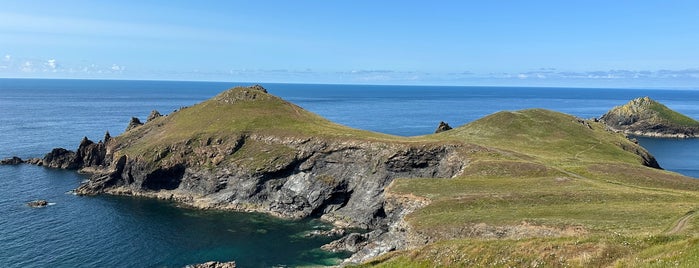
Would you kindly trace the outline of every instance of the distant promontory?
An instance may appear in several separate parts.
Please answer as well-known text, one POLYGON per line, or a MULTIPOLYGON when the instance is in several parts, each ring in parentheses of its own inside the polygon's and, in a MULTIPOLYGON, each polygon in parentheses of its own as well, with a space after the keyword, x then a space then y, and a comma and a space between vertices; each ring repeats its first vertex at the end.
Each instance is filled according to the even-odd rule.
POLYGON ((634 99, 622 106, 615 107, 601 117, 601 121, 614 130, 632 135, 649 137, 670 138, 693 138, 699 136, 699 122, 689 117, 677 112, 658 102, 647 97, 643 97, 634 99))

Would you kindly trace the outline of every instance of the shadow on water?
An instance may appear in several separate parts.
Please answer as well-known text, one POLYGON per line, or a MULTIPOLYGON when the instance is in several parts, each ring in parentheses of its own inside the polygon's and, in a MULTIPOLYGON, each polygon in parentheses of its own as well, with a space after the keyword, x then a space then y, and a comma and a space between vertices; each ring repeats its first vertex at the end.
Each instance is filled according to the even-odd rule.
POLYGON ((82 197, 67 193, 86 177, 71 171, 55 170, 25 165, 17 166, 0 166, 0 192, 11 193, 0 201, 0 212, 3 216, 0 222, 0 267, 21 267, 26 265, 45 267, 176 267, 213 260, 226 261, 234 260, 242 267, 299 266, 312 265, 331 265, 348 255, 331 253, 318 250, 320 246, 334 239, 329 237, 306 237, 307 233, 315 229, 331 229, 328 224, 313 219, 292 221, 280 219, 263 214, 181 208, 172 203, 153 199, 109 196, 82 197), (35 209, 26 206, 26 202, 42 197, 56 204, 45 208, 35 209))
POLYGON ((668 170, 680 173, 684 175, 696 178, 699 178, 699 149, 699 139, 666 139, 639 137, 633 137, 638 140, 640 145, 647 149, 651 154, 655 156, 662 168, 668 170))

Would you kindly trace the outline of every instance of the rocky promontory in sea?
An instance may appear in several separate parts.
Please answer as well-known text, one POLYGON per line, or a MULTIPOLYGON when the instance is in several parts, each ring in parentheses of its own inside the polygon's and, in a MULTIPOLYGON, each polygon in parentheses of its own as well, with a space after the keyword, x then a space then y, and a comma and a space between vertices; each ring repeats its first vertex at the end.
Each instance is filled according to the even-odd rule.
POLYGON ((672 110, 660 103, 647 97, 643 97, 634 99, 622 106, 615 107, 599 119, 613 130, 632 135, 649 137, 670 138, 693 138, 699 136, 699 122, 691 118, 672 110))
MULTIPOLYGON (((364 233, 348 232, 340 239, 325 246, 326 250, 356 252, 347 262, 358 263, 390 251, 418 247, 434 239, 414 232, 405 216, 429 204, 429 199, 413 195, 392 193, 387 190, 398 180, 424 179, 447 180, 461 176, 467 172, 496 172, 499 158, 478 162, 479 158, 496 156, 528 163, 533 157, 499 148, 500 141, 510 141, 529 131, 533 122, 543 127, 551 127, 551 120, 560 125, 552 142, 564 141, 567 135, 578 140, 599 140, 568 156, 575 164, 589 155, 615 154, 639 166, 657 167, 655 160, 646 150, 619 134, 606 131, 601 123, 593 122, 584 127, 572 116, 540 109, 495 114, 482 120, 435 135, 408 138, 349 128, 332 122, 270 94, 260 86, 231 88, 202 103, 165 115, 153 112, 145 123, 133 117, 126 132, 116 137, 106 134, 103 140, 94 142, 84 137, 76 151, 56 148, 43 158, 26 161, 52 168, 73 169, 92 174, 91 178, 75 190, 80 195, 106 194, 140 196, 170 200, 196 208, 263 212, 285 218, 318 217, 340 228, 353 227, 369 229, 364 233), (488 163, 485 170, 470 168, 473 162, 488 163), (490 139, 488 133, 498 134, 490 139)), ((451 129, 444 123, 441 130, 451 129)), ((578 148, 567 145, 559 148, 578 148)))

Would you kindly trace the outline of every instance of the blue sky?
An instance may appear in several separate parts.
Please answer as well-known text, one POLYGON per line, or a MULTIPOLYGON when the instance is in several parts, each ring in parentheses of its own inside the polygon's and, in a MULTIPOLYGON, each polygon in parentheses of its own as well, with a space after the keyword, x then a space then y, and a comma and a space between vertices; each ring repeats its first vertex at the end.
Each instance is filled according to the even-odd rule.
POLYGON ((699 1, 111 1, 4 1, 0 13, 0 77, 190 80, 355 84, 567 86, 669 88, 699 88, 699 1))

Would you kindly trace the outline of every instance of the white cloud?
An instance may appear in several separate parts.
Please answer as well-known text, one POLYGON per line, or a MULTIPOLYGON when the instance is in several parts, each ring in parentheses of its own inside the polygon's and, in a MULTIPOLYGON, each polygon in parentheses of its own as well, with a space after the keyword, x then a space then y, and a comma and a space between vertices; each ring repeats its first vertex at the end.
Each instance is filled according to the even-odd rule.
POLYGON ((33 63, 30 61, 26 61, 21 65, 20 70, 21 72, 25 72, 26 73, 30 72, 34 72, 33 63))
POLYGON ((116 64, 112 64, 111 68, 110 68, 111 70, 116 72, 120 72, 125 70, 125 67, 124 66, 120 66, 116 64))
POLYGON ((57 68, 57 64, 55 59, 51 59, 47 60, 46 66, 48 66, 49 70, 53 71, 55 72, 57 68))
POLYGON ((7 62, 11 61, 12 57, 11 55, 7 54, 6 54, 3 59, 6 63, 7 62))
POLYGON ((519 74, 518 73, 517 78, 521 79, 525 79, 528 78, 528 75, 524 74, 519 74))

